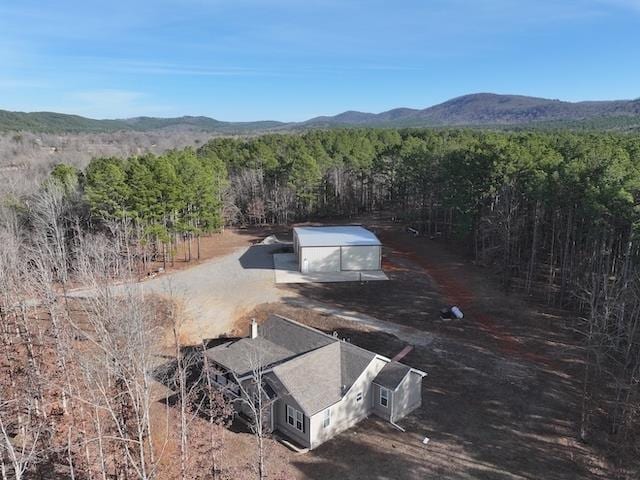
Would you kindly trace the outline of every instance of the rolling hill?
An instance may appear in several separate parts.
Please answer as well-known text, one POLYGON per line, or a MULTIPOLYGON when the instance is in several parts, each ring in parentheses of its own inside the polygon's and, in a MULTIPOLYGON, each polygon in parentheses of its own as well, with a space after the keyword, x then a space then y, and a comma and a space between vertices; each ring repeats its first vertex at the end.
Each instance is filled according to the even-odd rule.
POLYGON ((121 131, 147 131, 163 129, 194 129, 203 131, 225 133, 244 133, 256 131, 265 131, 285 125, 284 123, 272 121, 244 122, 225 122, 202 116, 186 116, 173 118, 137 117, 128 119, 104 120, 98 120, 75 115, 50 112, 35 112, 29 113, 0 110, 0 131, 26 131, 59 133, 57 132, 90 133, 95 133, 121 131))
POLYGON ((634 100, 580 102, 575 103, 534 97, 480 93, 458 97, 437 105, 420 110, 405 108, 394 109, 377 114, 371 114, 350 111, 331 117, 317 117, 304 123, 308 125, 325 125, 408 126, 481 126, 520 125, 537 123, 580 122, 597 120, 626 118, 634 123, 640 123, 640 99, 634 100))
POLYGON ((619 129, 640 129, 640 99, 629 100, 569 102, 542 98, 514 95, 501 95, 489 93, 478 93, 455 98, 440 104, 423 109, 398 108, 375 114, 355 111, 347 111, 334 116, 321 116, 302 122, 292 122, 288 123, 272 121, 242 122, 226 122, 203 116, 187 116, 172 118, 140 117, 127 119, 99 120, 73 115, 49 112, 24 113, 0 110, 0 131, 75 132, 147 131, 165 129, 194 129, 207 132, 233 134, 313 128, 327 128, 343 126, 380 127, 428 127, 459 126, 501 128, 513 127, 619 129))

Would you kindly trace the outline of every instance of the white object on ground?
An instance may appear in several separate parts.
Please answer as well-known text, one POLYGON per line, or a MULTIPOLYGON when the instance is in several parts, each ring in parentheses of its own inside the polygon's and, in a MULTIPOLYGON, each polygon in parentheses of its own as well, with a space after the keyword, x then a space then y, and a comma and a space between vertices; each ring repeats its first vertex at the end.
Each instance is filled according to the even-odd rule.
POLYGON ((260 242, 261 244, 266 245, 271 245, 283 243, 275 236, 277 235, 269 235, 260 242))
POLYGON ((428 444, 430 440, 429 437, 425 437, 422 442, 425 446, 426 445, 428 444))

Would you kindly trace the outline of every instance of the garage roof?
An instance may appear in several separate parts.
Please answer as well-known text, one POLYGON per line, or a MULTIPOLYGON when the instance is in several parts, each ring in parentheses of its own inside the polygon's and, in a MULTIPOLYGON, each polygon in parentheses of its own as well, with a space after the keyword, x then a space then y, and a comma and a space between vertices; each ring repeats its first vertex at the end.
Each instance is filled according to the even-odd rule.
POLYGON ((381 245, 380 240, 370 231, 361 226, 320 226, 316 227, 295 227, 294 230, 298 236, 299 246, 304 247, 349 246, 374 246, 381 245))

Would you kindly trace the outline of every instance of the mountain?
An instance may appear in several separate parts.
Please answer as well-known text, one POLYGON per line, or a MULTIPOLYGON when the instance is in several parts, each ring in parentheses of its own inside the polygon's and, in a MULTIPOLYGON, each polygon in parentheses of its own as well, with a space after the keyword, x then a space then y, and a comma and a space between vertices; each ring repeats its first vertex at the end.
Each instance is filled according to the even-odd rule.
POLYGON ((244 122, 226 122, 202 116, 186 116, 174 118, 139 117, 127 119, 97 120, 79 116, 48 112, 23 113, 0 110, 0 131, 23 130, 46 132, 110 132, 123 130, 142 131, 165 129, 195 129, 212 133, 235 134, 313 128, 328 128, 341 126, 394 127, 482 126, 493 128, 522 128, 526 127, 616 129, 640 129, 640 99, 629 100, 569 102, 542 98, 514 95, 501 95, 489 93, 478 93, 454 98, 443 103, 423 109, 398 108, 376 114, 356 111, 347 111, 334 116, 323 116, 297 123, 287 123, 272 121, 244 122))
POLYGON ((225 122, 202 116, 195 117, 187 116, 173 118, 139 117, 127 119, 105 120, 98 120, 75 115, 47 112, 35 112, 29 113, 0 110, 0 131, 16 131, 20 130, 38 132, 89 132, 93 133, 123 131, 146 131, 164 129, 195 129, 205 131, 223 133, 244 133, 256 131, 266 131, 286 125, 282 122, 270 121, 244 122, 225 122))
POLYGON ((582 122, 607 119, 627 119, 635 123, 640 123, 640 99, 634 100, 572 102, 514 95, 501 95, 489 93, 478 93, 455 98, 440 104, 420 110, 405 108, 394 109, 377 114, 370 114, 359 112, 347 112, 331 117, 317 117, 306 122, 305 125, 322 126, 341 125, 384 126, 486 126, 517 125, 562 122, 582 122))

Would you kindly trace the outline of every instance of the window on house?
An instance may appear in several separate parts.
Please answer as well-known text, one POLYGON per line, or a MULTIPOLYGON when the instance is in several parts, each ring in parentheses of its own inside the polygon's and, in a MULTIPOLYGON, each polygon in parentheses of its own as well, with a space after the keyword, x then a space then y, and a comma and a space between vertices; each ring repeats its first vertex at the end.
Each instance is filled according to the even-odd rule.
POLYGON ((287 405, 286 409, 287 417, 287 423, 303 433, 304 431, 304 415, 299 411, 292 407, 287 405))
POLYGON ((358 402, 362 401, 363 396, 362 392, 358 392, 357 396, 356 397, 356 401, 358 402))
POLYGON ((324 411, 323 420, 323 428, 327 428, 330 425, 331 421, 331 410, 332 409, 328 408, 324 411))
POLYGON ((389 393, 388 389, 381 387, 380 388, 380 397, 379 401, 381 406, 386 407, 384 408, 388 407, 389 397, 389 393))

